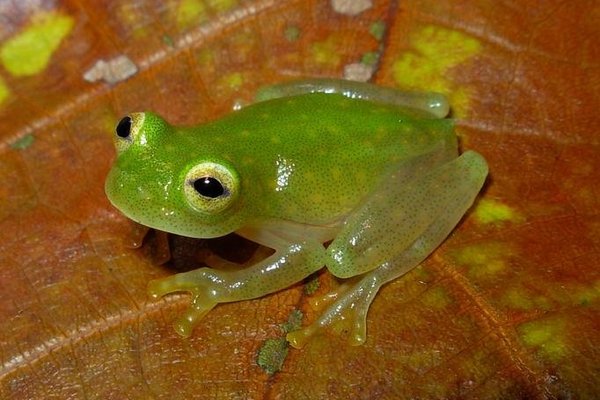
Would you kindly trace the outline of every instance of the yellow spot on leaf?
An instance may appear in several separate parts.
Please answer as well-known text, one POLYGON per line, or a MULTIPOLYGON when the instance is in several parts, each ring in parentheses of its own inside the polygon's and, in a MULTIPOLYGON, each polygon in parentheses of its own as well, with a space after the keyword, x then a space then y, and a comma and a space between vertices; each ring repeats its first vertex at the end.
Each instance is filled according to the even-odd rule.
POLYGON ((207 8, 203 1, 199 0, 182 0, 179 4, 176 11, 176 19, 179 26, 186 26, 195 25, 205 21, 208 19, 207 8))
POLYGON ((210 66, 213 62, 214 64, 214 54, 212 50, 208 48, 204 48, 206 49, 203 49, 198 52, 197 59, 198 63, 202 66, 210 66))
POLYGON ((506 268, 506 258, 511 255, 511 251, 505 244, 499 243, 487 243, 483 244, 472 245, 459 250, 453 253, 453 257, 457 263, 468 266, 470 276, 474 278, 483 278, 492 276, 502 271, 506 268))
POLYGON ((4 81, 0 76, 0 105, 9 97, 10 93, 10 92, 4 81))
POLYGON ((508 221, 517 221, 521 219, 520 215, 509 206, 495 200, 489 199, 482 199, 478 204, 474 212, 474 215, 477 221, 482 224, 487 224, 491 223, 496 224, 508 221))
POLYGON ((234 89, 238 89, 242 86, 243 82, 243 77, 241 73, 237 72, 225 76, 225 81, 230 87, 234 89))
POLYGON ((238 72, 234 72, 227 75, 220 77, 217 83, 217 90, 221 93, 225 94, 237 91, 241 88, 244 82, 244 77, 242 73, 238 72))
POLYGON ((600 297, 600 280, 597 280, 589 286, 585 286, 580 288, 573 289, 572 296, 574 299, 575 304, 580 305, 586 306, 591 304, 597 301, 600 297))
POLYGON ((449 296, 445 289, 441 287, 435 287, 427 291, 426 291, 422 298, 422 301, 427 307, 435 309, 444 309, 451 301, 449 296))
POLYGON ((394 78, 399 85, 406 88, 441 92, 448 96, 454 110, 460 117, 468 107, 469 96, 468 89, 456 86, 448 78, 448 70, 468 61, 479 53, 481 46, 479 41, 460 32, 433 26, 427 26, 411 36, 411 46, 413 50, 402 54, 394 63, 392 67, 394 78))
POLYGON ((341 62, 341 57, 339 53, 340 44, 336 35, 331 35, 325 40, 321 42, 316 42, 312 44, 311 49, 311 54, 313 59, 315 63, 328 65, 333 67, 337 67, 341 62))
POLYGON ((226 11, 232 8, 238 4, 238 0, 205 0, 208 6, 212 9, 218 12, 221 12, 226 11))
MULTIPOLYGON (((434 346, 427 346, 427 347, 411 349, 410 355, 407 358, 405 364, 410 366, 413 369, 419 371, 428 370, 435 366, 439 365, 443 360, 443 355, 441 351, 434 346)), ((441 398, 444 397, 442 393, 441 385, 435 385, 440 387, 440 391, 437 396, 433 395, 433 397, 441 398)), ((427 393, 430 395, 435 392, 430 391, 427 393)), ((436 387, 435 390, 439 390, 436 387)))
POLYGON ((52 55, 57 49, 64 38, 68 35, 72 28, 74 23, 73 18, 69 16, 54 12, 40 13, 34 16, 31 22, 23 31, 7 40, 0 49, 0 59, 6 70, 15 76, 30 76, 39 73, 45 69, 52 55))
POLYGON ((525 345, 537 348, 542 355, 554 361, 556 361, 564 357, 568 350, 564 342, 565 336, 565 324, 563 319, 558 317, 554 317, 541 320, 537 320, 525 323, 518 328, 519 333, 525 345))
POLYGON ((551 302, 547 299, 541 296, 533 296, 520 288, 511 288, 506 291, 502 299, 502 302, 511 308, 519 310, 530 310, 535 308, 547 310, 551 308, 551 302))

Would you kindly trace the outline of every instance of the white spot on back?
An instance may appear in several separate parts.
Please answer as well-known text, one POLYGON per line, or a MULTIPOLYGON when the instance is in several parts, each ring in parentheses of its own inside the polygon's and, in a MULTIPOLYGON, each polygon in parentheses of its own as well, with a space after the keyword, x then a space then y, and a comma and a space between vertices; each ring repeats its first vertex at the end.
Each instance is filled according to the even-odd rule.
POLYGON ((275 190, 279 192, 284 190, 288 186, 289 180, 295 168, 295 164, 289 160, 279 156, 276 161, 277 171, 276 186, 275 190))

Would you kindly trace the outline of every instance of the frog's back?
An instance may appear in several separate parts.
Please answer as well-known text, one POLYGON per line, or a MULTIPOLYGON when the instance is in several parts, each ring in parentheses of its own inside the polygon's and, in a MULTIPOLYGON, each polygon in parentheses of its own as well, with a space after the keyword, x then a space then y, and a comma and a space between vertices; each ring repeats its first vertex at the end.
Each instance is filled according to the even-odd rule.
POLYGON ((212 135, 218 135, 221 144, 216 151, 236 167, 243 182, 242 191, 248 203, 256 207, 253 213, 313 224, 324 224, 337 220, 357 205, 381 180, 389 169, 400 163, 402 159, 413 157, 426 151, 442 141, 457 147, 451 120, 435 119, 424 113, 369 101, 348 98, 338 94, 308 94, 254 104, 207 126, 212 135))

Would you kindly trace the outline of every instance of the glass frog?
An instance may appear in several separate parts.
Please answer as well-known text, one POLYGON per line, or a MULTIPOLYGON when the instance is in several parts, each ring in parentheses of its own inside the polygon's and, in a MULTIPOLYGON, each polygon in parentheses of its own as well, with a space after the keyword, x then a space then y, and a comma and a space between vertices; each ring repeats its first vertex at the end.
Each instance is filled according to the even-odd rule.
POLYGON ((380 287, 417 266, 442 243, 472 204, 487 177, 487 164, 482 156, 471 150, 459 155, 452 121, 445 118, 449 104, 440 94, 403 92, 370 84, 336 80, 308 80, 275 85, 258 92, 257 102, 212 122, 188 127, 174 127, 153 112, 133 113, 123 118, 116 127, 115 142, 118 155, 106 180, 105 190, 112 204, 128 217, 151 228, 196 238, 213 238, 233 232, 275 250, 271 256, 243 270, 201 268, 150 282, 148 290, 155 299, 172 292, 187 291, 193 296, 190 308, 174 324, 178 333, 188 337, 199 320, 218 304, 257 298, 289 287, 325 266, 336 278, 351 278, 336 291, 334 301, 312 325, 288 334, 287 339, 294 347, 302 347, 315 332, 338 323, 346 324, 349 344, 365 343, 367 311, 380 287))

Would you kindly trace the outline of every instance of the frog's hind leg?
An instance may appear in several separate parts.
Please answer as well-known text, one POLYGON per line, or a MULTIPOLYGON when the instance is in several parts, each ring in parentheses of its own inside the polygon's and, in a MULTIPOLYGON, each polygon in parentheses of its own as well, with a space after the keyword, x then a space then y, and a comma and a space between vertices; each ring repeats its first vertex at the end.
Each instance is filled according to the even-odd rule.
POLYGON ((318 330, 331 325, 350 323, 349 342, 354 345, 362 344, 366 339, 366 315, 373 298, 382 285, 404 274, 422 262, 448 235, 471 205, 484 182, 487 172, 486 162, 479 154, 470 151, 451 161, 433 167, 432 171, 421 175, 422 170, 435 161, 436 155, 425 155, 412 161, 412 165, 404 165, 399 169, 404 177, 400 186, 392 177, 393 184, 384 184, 370 201, 363 205, 347 222, 346 228, 327 249, 331 259, 327 267, 335 276, 348 277, 364 272, 363 278, 352 287, 342 293, 314 324, 302 330, 289 333, 287 338, 294 347, 300 347, 318 330))
POLYGON ((449 113, 449 103, 443 94, 432 92, 422 92, 402 91, 387 87, 378 86, 373 84, 339 79, 316 79, 298 80, 264 87, 259 90, 255 97, 255 101, 261 101, 310 93, 334 93, 341 94, 347 97, 366 100, 424 111, 422 117, 443 118, 449 113))

